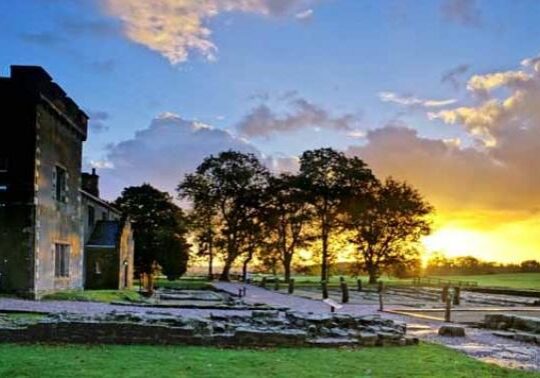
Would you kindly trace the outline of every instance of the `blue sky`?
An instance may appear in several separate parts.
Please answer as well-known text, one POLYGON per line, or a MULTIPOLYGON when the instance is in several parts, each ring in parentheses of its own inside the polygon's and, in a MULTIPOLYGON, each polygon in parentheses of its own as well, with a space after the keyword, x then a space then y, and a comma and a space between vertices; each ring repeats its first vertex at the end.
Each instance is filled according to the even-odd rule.
POLYGON ((84 152, 86 168, 93 164, 101 168, 105 196, 113 199, 124 186, 148 181, 170 192, 185 173, 193 169, 205 155, 228 147, 258 153, 273 169, 295 169, 295 157, 305 149, 329 146, 363 157, 380 175, 392 175, 415 183, 445 215, 469 211, 506 213, 498 225, 537 217, 525 215, 538 208, 538 183, 530 178, 538 167, 532 155, 540 143, 540 116, 533 110, 540 101, 540 76, 536 58, 540 52, 540 2, 533 0, 246 0, 155 0, 143 2, 136 0, 3 0, 0 4, 3 19, 0 25, 0 73, 8 76, 10 64, 42 65, 93 119, 84 152), (446 168, 444 175, 434 180, 446 168))
MULTIPOLYGON (((85 109, 109 113, 106 132, 92 133, 87 145, 86 157, 99 159, 105 145, 130 138, 136 130, 144 129, 159 112, 174 112, 187 119, 196 119, 230 130, 256 104, 248 99, 255 93, 267 93, 274 96, 294 89, 301 97, 337 112, 360 112, 362 117, 357 126, 362 129, 377 127, 396 117, 404 109, 379 101, 377 94, 383 90, 426 98, 459 98, 461 94, 439 80, 444 72, 461 64, 468 64, 477 72, 509 68, 522 59, 537 54, 539 47, 533 36, 540 35, 540 23, 536 22, 540 9, 537 1, 487 1, 474 3, 480 13, 479 25, 466 25, 445 18, 442 1, 375 1, 337 0, 314 2, 305 7, 314 11, 308 22, 297 21, 291 13, 276 18, 248 12, 225 12, 207 21, 218 50, 216 62, 208 62, 194 50, 188 61, 173 66, 162 56, 123 36, 121 21, 107 13, 101 1, 33 0, 18 1, 6 0, 0 4, 0 11, 5 15, 2 26, 0 66, 4 75, 12 63, 43 65, 85 109)), ((288 135, 253 142, 265 153, 296 154, 307 147, 326 142, 342 148, 357 142, 341 135, 325 135, 308 144, 303 135, 288 135)), ((459 136, 459 129, 427 123, 421 114, 406 114, 399 117, 408 121, 424 135, 433 137, 459 136)))

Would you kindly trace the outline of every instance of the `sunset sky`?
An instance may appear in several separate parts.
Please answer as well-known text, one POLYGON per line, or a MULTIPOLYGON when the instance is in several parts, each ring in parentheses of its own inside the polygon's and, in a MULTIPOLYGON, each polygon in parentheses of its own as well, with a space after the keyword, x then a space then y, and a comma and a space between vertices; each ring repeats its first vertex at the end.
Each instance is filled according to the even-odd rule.
POLYGON ((1 0, 0 73, 8 76, 10 64, 42 65, 92 118, 84 154, 85 168, 97 167, 101 175, 104 198, 114 199, 123 187, 146 181, 171 192, 185 173, 194 169, 206 155, 230 148, 256 153, 273 171, 296 170, 298 154, 309 148, 332 147, 363 158, 379 177, 391 175, 414 184, 437 209, 434 234, 424 241, 428 251, 442 251, 452 256, 470 254, 484 259, 513 262, 540 256, 540 0, 85 0, 1 0))

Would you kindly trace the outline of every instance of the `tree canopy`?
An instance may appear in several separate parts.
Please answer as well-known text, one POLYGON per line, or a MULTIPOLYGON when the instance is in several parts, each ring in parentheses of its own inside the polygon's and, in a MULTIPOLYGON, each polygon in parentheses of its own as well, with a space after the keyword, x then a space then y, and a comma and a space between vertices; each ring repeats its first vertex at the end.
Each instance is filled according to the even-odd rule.
POLYGON ((115 201, 115 205, 131 218, 133 223, 135 247, 134 256, 136 273, 142 274, 153 275, 155 268, 159 265, 166 276, 170 279, 178 278, 186 272, 190 246, 186 239, 187 234, 186 219, 182 209, 174 204, 170 195, 155 188, 148 184, 144 184, 140 186, 129 187, 124 189, 120 197, 115 201))

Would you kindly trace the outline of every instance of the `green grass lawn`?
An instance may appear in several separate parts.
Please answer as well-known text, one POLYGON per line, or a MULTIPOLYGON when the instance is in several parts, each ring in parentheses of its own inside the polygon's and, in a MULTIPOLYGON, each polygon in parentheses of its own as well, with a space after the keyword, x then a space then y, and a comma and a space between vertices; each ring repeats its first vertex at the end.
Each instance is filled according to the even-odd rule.
MULTIPOLYGON (((429 276, 433 278, 439 278, 443 280, 462 281, 476 281, 479 286, 500 287, 519 289, 531 289, 540 290, 540 273, 516 273, 512 274, 496 274, 474 275, 444 276, 429 276)), ((294 276, 296 287, 307 286, 320 286, 320 277, 316 276, 294 276)), ((384 275, 379 279, 388 285, 412 285, 412 279, 401 279, 384 275)), ((343 276, 351 288, 356 287, 356 279, 348 276, 343 276)), ((339 286, 339 276, 332 276, 329 281, 329 286, 339 286)), ((357 277, 362 279, 364 285, 367 285, 368 280, 367 276, 357 277)), ((268 283, 270 288, 273 283, 268 283)))
POLYGON ((515 273, 513 274, 493 274, 464 276, 466 275, 458 276, 438 276, 438 278, 452 280, 476 281, 481 286, 493 286, 520 289, 533 289, 540 290, 540 273, 515 273))
POLYGON ((538 377, 538 374, 505 369, 474 360, 462 354, 440 346, 425 344, 413 347, 397 347, 369 348, 356 350, 342 349, 270 349, 264 350, 242 349, 223 349, 204 347, 111 346, 71 346, 20 345, 2 344, 0 348, 0 377, 187 377, 218 377, 222 378, 261 377, 428 377, 538 377))
POLYGON ((125 301, 136 302, 142 299, 136 290, 84 290, 86 291, 78 290, 72 291, 63 291, 47 295, 42 298, 45 300, 60 300, 83 301, 102 302, 125 301))
POLYGON ((185 277, 174 281, 170 281, 164 278, 159 278, 155 280, 155 284, 160 288, 180 289, 184 289, 195 290, 201 289, 201 290, 209 288, 209 281, 205 278, 198 278, 185 277))

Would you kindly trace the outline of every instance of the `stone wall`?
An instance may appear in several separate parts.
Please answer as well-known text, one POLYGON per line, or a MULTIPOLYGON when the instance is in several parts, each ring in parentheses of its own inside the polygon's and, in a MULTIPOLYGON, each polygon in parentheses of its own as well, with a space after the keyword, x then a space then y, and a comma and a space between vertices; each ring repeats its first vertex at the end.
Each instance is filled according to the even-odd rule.
POLYGON ((81 184, 80 176, 82 160, 82 139, 67 123, 46 105, 38 105, 38 112, 37 130, 38 136, 37 154, 38 163, 36 169, 37 180, 36 191, 37 214, 36 218, 36 274, 35 279, 36 291, 38 296, 58 290, 83 288, 83 248, 82 231, 81 196, 79 191, 81 184), (55 247, 56 243, 69 245, 69 275, 65 277, 55 277, 55 247), (56 197, 55 176, 56 166, 65 169, 67 176, 67 183, 65 193, 65 201, 58 201, 56 197))
POLYGON ((69 315, 62 315, 56 318, 48 318, 36 324, 0 329, 0 342, 56 342, 94 344, 170 344, 229 346, 323 346, 329 347, 346 346, 408 345, 417 343, 417 339, 405 338, 405 326, 376 316, 358 317, 344 315, 324 316, 295 313, 280 314, 276 311, 255 311, 250 315, 225 315, 215 316, 210 319, 200 318, 184 318, 159 314, 147 314, 143 315, 112 313, 105 316, 94 318, 69 315))

